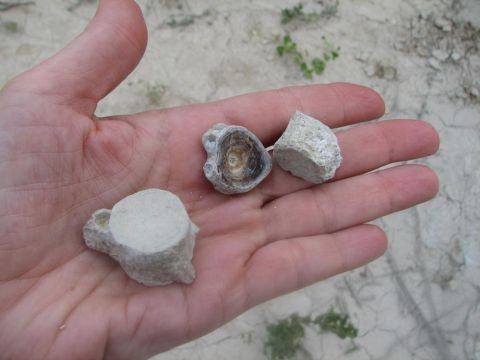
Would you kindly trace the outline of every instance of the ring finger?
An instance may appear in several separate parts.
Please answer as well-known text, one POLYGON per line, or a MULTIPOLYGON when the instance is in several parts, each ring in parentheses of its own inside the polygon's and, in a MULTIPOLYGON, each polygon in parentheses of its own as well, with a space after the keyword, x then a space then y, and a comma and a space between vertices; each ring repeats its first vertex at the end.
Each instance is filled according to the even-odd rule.
POLYGON ((379 217, 402 210, 428 200, 432 198, 438 191, 438 181, 434 172, 424 165, 401 165, 401 166, 317 186, 284 196, 269 203, 263 208, 266 242, 303 236, 310 236, 327 233, 331 233, 342 229, 371 221, 379 217))

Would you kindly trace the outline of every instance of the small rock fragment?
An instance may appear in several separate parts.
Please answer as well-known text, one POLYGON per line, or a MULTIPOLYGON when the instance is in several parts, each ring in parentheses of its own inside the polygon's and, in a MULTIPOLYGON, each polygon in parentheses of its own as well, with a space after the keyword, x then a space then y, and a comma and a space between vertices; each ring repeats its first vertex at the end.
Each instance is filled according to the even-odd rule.
POLYGON ((452 31, 452 27, 453 25, 451 20, 444 18, 437 18, 434 22, 435 26, 445 32, 450 32, 452 31))
POLYGON ((476 98, 478 98, 480 96, 480 92, 477 88, 473 87, 470 90, 470 95, 476 98))
POLYGON ((332 178, 335 174, 336 170, 341 164, 342 158, 337 139, 335 135, 330 128, 319 121, 298 111, 290 119, 287 129, 275 144, 273 153, 274 159, 283 169, 290 172, 294 175, 316 184, 324 182, 332 178))
POLYGON ((394 66, 390 66, 386 65, 388 66, 383 66, 383 78, 387 79, 388 80, 395 80, 397 77, 397 70, 394 66))
POLYGON ((357 53, 356 52, 354 56, 356 60, 363 62, 367 61, 370 55, 370 54, 364 51, 364 52, 357 53))
POLYGON ((215 189, 221 193, 228 194, 244 193, 250 191, 262 181, 270 173, 272 166, 271 158, 261 142, 255 135, 245 128, 240 126, 231 126, 223 124, 216 124, 205 133, 202 138, 202 142, 208 156, 207 160, 203 168, 206 178, 213 184, 215 189))
POLYGON ((441 69, 441 65, 439 61, 436 59, 432 57, 433 58, 429 58, 428 61, 429 65, 434 69, 439 70, 441 69))
POLYGON ((451 55, 452 60, 456 62, 457 62, 461 59, 462 59, 463 56, 459 53, 457 52, 453 52, 451 55))
POLYGON ((102 209, 95 211, 84 227, 83 234, 86 244, 89 248, 106 253, 119 262, 122 267, 129 277, 147 286, 165 285, 173 282, 190 283, 195 279, 195 272, 191 262, 196 234, 199 230, 191 221, 181 201, 177 196, 170 192, 158 189, 148 189, 131 195, 121 200, 113 206, 112 210, 102 209))
POLYGON ((375 65, 373 64, 368 64, 364 69, 365 72, 368 77, 373 77, 375 74, 375 65))
POLYGON ((436 49, 432 51, 432 56, 441 62, 445 62, 449 57, 450 56, 449 53, 443 50, 437 49, 436 49))

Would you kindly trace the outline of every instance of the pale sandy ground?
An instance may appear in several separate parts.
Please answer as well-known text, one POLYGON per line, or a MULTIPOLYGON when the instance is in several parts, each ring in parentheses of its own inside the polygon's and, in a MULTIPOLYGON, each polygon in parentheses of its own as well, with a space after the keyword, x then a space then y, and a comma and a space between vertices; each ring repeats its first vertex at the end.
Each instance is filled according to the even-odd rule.
MULTIPOLYGON (((341 48, 340 56, 317 81, 323 82, 340 81, 356 82, 373 87, 384 95, 390 112, 384 118, 422 118, 431 122, 441 134, 442 144, 438 155, 422 161, 438 170, 441 181, 440 195, 432 202, 379 221, 390 237, 390 246, 386 256, 363 268, 331 279, 259 306, 205 337, 158 356, 157 360, 184 359, 264 359, 265 325, 296 312, 305 315, 322 313, 332 307, 349 313, 360 330, 359 337, 350 342, 331 335, 318 336, 309 330, 304 350, 298 359, 385 359, 480 360, 480 208, 479 204, 480 162, 480 0, 340 0, 338 11, 331 17, 326 16, 310 24, 294 24, 287 27, 280 25, 280 9, 295 5, 296 1, 141 0, 150 32, 150 41, 146 55, 138 68, 99 108, 100 115, 141 111, 152 108, 208 101, 251 91, 309 82, 296 69, 275 55, 277 38, 288 30, 301 47, 309 49, 312 55, 321 54, 323 47, 322 35, 341 48), (173 18, 184 26, 173 27, 168 24, 173 18)), ((33 5, 0 12, 0 84, 60 49, 83 28, 95 9, 95 1, 38 0, 33 5), (19 25, 16 30, 7 24, 12 21, 19 25)), ((304 0, 305 11, 320 12, 332 2, 304 0)))

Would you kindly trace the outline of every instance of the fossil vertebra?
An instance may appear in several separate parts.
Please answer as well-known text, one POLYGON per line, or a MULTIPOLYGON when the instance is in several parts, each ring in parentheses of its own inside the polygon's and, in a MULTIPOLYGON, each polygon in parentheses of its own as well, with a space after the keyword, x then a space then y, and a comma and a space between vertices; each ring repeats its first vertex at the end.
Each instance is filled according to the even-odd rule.
POLYGON ((285 170, 312 183, 318 184, 327 181, 333 177, 342 160, 341 153, 337 138, 331 129, 318 120, 304 114, 297 110, 290 120, 286 130, 274 145, 273 156, 275 161, 285 170))
POLYGON ((207 160, 203 168, 206 177, 214 186, 216 190, 225 194, 231 194, 248 192, 260 183, 270 173, 272 166, 272 161, 270 156, 260 141, 255 135, 245 128, 240 126, 231 126, 223 124, 216 124, 205 133, 202 138, 202 142, 208 156, 207 160))
POLYGON ((106 253, 119 262, 124 271, 133 279, 147 286, 165 285, 172 282, 191 283, 195 277, 195 272, 191 262, 196 234, 199 230, 191 221, 180 199, 172 193, 157 189, 148 189, 131 195, 121 200, 113 206, 112 210, 102 209, 95 211, 84 227, 83 234, 87 247, 106 253))

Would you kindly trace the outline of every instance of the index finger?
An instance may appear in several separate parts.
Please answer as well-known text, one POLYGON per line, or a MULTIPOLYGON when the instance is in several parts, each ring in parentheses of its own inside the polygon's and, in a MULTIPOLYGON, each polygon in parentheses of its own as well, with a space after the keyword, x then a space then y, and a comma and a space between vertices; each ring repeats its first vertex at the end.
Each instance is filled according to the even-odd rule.
POLYGON ((295 86, 274 90, 242 95, 214 103, 223 114, 224 120, 228 123, 244 126, 256 134, 264 144, 269 145, 275 141, 285 129, 289 119, 296 110, 300 111, 320 120, 330 127, 334 128, 374 119, 383 115, 385 111, 385 105, 380 95, 372 89, 359 85, 344 83, 325 84, 302 86, 295 86))
POLYGON ((214 102, 167 109, 138 114, 129 117, 131 124, 143 123, 145 128, 154 134, 158 131, 165 131, 165 125, 169 135, 169 144, 176 149, 169 154, 171 163, 176 164, 174 173, 170 175, 170 180, 189 188, 200 185, 202 189, 211 190, 211 186, 203 175, 201 168, 205 161, 205 153, 202 148, 201 137, 213 124, 220 123, 244 126, 257 135, 264 145, 268 146, 275 142, 285 129, 292 114, 298 109, 321 120, 330 127, 338 127, 374 119, 384 114, 384 102, 374 90, 358 85, 337 83, 325 85, 297 86, 248 94, 214 102))

